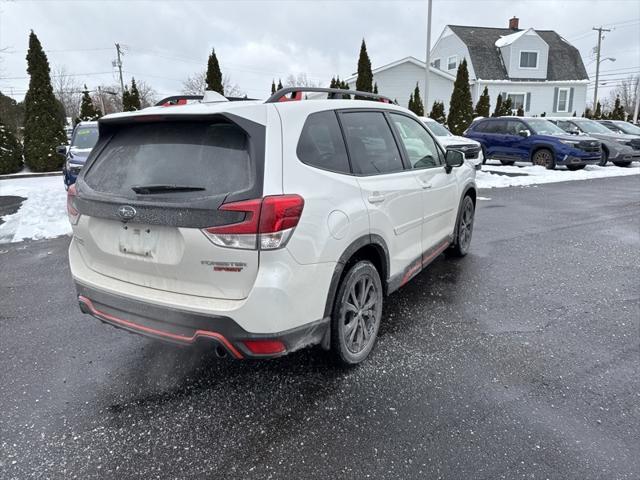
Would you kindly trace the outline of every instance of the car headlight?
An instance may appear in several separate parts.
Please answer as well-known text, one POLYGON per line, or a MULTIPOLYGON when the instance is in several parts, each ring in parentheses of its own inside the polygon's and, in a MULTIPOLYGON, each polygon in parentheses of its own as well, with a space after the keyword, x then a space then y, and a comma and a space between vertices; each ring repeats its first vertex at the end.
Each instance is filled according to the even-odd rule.
POLYGON ((580 143, 579 141, 567 140, 560 140, 561 143, 568 145, 575 146, 579 144, 580 143))
POLYGON ((615 139, 615 141, 622 144, 627 145, 629 141, 626 139, 615 139))

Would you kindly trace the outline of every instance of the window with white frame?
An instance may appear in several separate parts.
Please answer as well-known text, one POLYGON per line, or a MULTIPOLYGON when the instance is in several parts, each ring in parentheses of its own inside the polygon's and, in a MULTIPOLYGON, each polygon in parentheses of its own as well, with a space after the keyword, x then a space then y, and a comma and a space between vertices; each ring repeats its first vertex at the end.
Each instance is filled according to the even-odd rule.
POLYGON ((511 105, 513 110, 517 110, 518 108, 522 108, 524 111, 525 103, 525 93, 508 93, 506 98, 511 100, 511 105))
POLYGON ((447 60, 447 69, 449 70, 453 70, 457 68, 458 64, 458 59, 457 55, 452 55, 454 56, 449 56, 447 60))
POLYGON ((538 51, 520 51, 520 68, 531 69, 536 69, 538 62, 538 51))
POLYGON ((569 88, 558 88, 557 109, 556 107, 557 112, 568 112, 569 104, 569 88))
POLYGON ((432 65, 435 68, 440 69, 441 63, 441 59, 439 58, 433 60, 432 65))

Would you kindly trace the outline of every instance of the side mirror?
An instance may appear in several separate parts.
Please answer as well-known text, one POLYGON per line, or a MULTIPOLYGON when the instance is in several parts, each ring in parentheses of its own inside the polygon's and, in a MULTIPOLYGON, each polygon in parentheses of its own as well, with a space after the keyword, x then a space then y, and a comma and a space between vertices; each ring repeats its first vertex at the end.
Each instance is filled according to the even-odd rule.
POLYGON ((65 156, 67 155, 67 146, 65 145, 61 145, 57 147, 56 148, 56 153, 60 155, 65 156))
POLYGON ((518 133, 519 136, 526 138, 530 136, 531 134, 531 132, 527 129, 523 129, 525 130, 520 130, 518 133))
POLYGON ((445 162, 446 166, 444 167, 449 174, 454 167, 458 167, 464 164, 464 154, 457 150, 446 150, 445 162))

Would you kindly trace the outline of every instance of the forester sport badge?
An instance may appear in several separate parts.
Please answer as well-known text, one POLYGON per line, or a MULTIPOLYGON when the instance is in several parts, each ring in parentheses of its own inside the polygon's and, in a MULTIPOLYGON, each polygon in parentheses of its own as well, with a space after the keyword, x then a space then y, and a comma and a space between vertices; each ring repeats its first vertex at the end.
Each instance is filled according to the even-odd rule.
POLYGON ((133 219, 136 215, 137 214, 136 209, 131 206, 125 205, 118 208, 118 215, 124 220, 129 220, 133 219))

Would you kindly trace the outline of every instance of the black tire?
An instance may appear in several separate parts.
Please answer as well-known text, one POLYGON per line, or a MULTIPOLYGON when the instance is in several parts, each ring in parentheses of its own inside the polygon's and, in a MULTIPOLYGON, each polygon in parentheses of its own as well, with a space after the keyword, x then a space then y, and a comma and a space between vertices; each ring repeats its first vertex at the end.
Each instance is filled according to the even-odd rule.
POLYGON ((598 162, 598 166, 606 166, 606 165, 608 161, 608 156, 609 156, 608 152, 604 147, 602 150, 601 159, 599 163, 598 162))
POLYGON ((486 151, 485 147, 483 146, 481 146, 482 154, 483 154, 483 158, 482 165, 485 165, 487 160, 486 151))
POLYGON ((466 256, 469 250, 473 229, 475 209, 473 201, 469 195, 466 195, 461 204, 456 227, 456 232, 454 242, 449 249, 448 253, 456 257, 462 257, 466 256))
POLYGON ((515 164, 515 161, 501 160, 500 159, 501 164, 507 166, 511 166, 515 164))
POLYGON ((614 165, 620 167, 628 167, 632 164, 631 163, 630 161, 627 161, 623 162, 613 162, 614 165))
POLYGON ((365 360, 372 350, 376 340, 382 315, 383 295, 382 285, 378 271, 369 260, 361 260, 356 263, 347 271, 340 284, 333 307, 331 322, 331 352, 337 362, 346 366, 356 365, 365 360))
POLYGON ((544 166, 545 168, 550 170, 554 170, 556 166, 554 155, 552 151, 546 148, 542 148, 535 151, 532 157, 532 164, 537 165, 544 166))
POLYGON ((567 165, 567 169, 571 171, 575 171, 579 170, 584 169, 586 165, 567 165))

